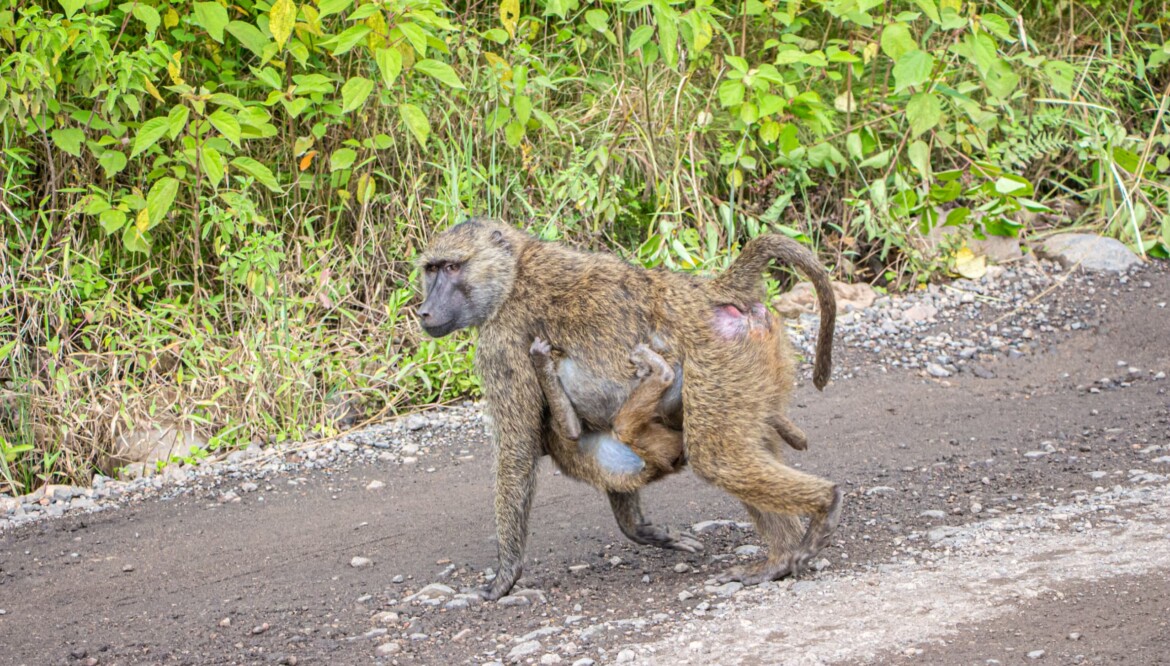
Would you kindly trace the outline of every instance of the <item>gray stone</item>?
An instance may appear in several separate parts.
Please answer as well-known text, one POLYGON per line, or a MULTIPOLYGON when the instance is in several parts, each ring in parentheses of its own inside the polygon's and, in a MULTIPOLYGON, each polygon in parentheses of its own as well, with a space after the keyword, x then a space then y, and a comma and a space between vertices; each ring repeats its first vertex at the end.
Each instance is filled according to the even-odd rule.
POLYGON ((736 526, 736 522, 729 520, 708 520, 693 524, 691 531, 695 534, 702 534, 725 526, 732 527, 736 526))
POLYGON ((573 662, 572 666, 594 666, 596 662, 591 658, 586 657, 577 660, 573 662))
POLYGON ((945 378, 951 376, 951 374, 947 369, 936 363, 927 363, 926 368, 927 372, 932 376, 938 378, 945 378))
POLYGON ((636 659, 636 655, 633 650, 627 649, 622 649, 618 654, 616 659, 616 663, 625 663, 632 662, 636 659))
POLYGON ((419 414, 412 414, 406 418, 405 425, 408 430, 415 431, 421 430, 429 425, 429 422, 427 418, 419 414))
POLYGON ((523 658, 534 654, 542 649, 541 642, 534 640, 523 642, 513 647, 507 655, 509 660, 518 661, 523 658))
POLYGON ((375 491, 381 489, 385 486, 385 483, 379 480, 372 480, 366 487, 367 490, 375 491))
POLYGON ((395 641, 389 641, 391 642, 384 643, 378 646, 375 651, 378 656, 387 656, 395 654, 401 651, 401 645, 395 641))
POLYGON ((1091 234, 1073 233, 1064 233, 1047 238, 1039 249, 1040 253, 1059 262, 1066 268, 1079 264, 1082 269, 1093 272, 1111 271, 1120 273, 1141 264, 1141 260, 1120 241, 1091 234))
POLYGON ((1099 480, 1104 478, 1108 476, 1108 472, 1102 471, 1094 471, 1089 474, 1092 480, 1099 480))
POLYGON ((374 563, 368 558, 358 556, 354 556, 350 562, 350 566, 354 568, 363 568, 371 566, 374 563))
MULTIPOLYGON (((739 556, 750 557, 759 554, 761 548, 756 545, 745 545, 736 548, 734 552, 739 556)), ((685 564, 682 566, 687 567, 681 572, 685 572, 690 569, 685 564)), ((676 570, 677 572, 677 565, 676 570)))
POLYGON ((933 519, 946 519, 946 513, 941 510, 927 510, 918 514, 922 517, 933 519))
POLYGON ((743 588, 743 584, 737 581, 733 581, 717 586, 709 586, 705 589, 710 593, 722 597, 728 597, 732 596, 743 588))
POLYGON ((405 598, 404 601, 421 600, 433 599, 438 598, 451 597, 456 592, 451 587, 438 583, 430 583, 414 594, 405 598))
POLYGON ((1044 657, 1046 653, 1045 650, 1035 650, 1027 653, 1027 658, 1035 660, 1044 657))
POLYGON ((934 319, 937 314, 937 308, 922 303, 918 303, 901 312, 903 319, 913 322, 922 322, 934 319))
POLYGON ((501 598, 496 601, 497 605, 505 607, 526 606, 531 605, 531 601, 526 597, 510 595, 501 598))
POLYGON ((876 486, 870 488, 865 491, 865 496, 892 494, 896 492, 894 488, 887 486, 876 486))

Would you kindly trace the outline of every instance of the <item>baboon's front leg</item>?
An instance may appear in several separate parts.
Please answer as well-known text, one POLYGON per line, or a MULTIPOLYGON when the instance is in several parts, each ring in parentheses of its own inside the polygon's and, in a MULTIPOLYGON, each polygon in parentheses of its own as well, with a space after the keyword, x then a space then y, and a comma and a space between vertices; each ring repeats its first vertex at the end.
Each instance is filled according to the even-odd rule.
POLYGON ((651 524, 645 520, 640 507, 640 497, 637 491, 627 492, 608 491, 607 495, 616 520, 621 531, 630 540, 639 544, 694 553, 704 551, 704 546, 695 535, 685 531, 678 531, 651 524))

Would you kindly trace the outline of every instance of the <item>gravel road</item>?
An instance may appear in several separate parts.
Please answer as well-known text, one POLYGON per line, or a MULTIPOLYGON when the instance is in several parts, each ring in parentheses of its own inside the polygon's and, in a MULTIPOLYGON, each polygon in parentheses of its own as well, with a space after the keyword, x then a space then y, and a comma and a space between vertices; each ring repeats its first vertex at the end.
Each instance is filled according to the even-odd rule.
MULTIPOLYGON (((975 664, 1170 664, 1170 379, 1170 270, 1158 264, 1128 276, 1069 276, 1051 264, 1030 264, 975 282, 963 281, 905 298, 884 299, 842 319, 836 380, 821 394, 806 381, 798 390, 792 416, 810 435, 810 451, 789 456, 801 468, 839 481, 848 492, 843 525, 812 571, 800 578, 748 589, 713 583, 720 571, 758 556, 759 544, 739 504, 685 472, 647 490, 643 505, 653 521, 693 528, 708 547, 702 555, 664 552, 624 542, 599 494, 542 466, 524 577, 514 595, 494 604, 467 593, 484 583, 495 561, 489 445, 476 405, 431 412, 326 444, 237 452, 227 460, 128 483, 103 480, 92 489, 63 488, 25 498, 0 498, 0 664, 818 664, 822 663, 975 664)), ((806 350, 814 319, 801 319, 792 332, 806 350)))

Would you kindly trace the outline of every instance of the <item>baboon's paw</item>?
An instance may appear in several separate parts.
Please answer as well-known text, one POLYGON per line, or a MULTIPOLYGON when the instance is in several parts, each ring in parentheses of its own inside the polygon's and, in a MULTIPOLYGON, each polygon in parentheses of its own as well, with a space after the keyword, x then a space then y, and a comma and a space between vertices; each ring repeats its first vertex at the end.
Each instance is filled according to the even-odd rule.
POLYGON ((551 352, 551 346, 549 342, 539 337, 535 337, 530 347, 529 354, 535 356, 548 356, 551 352))
POLYGON ((641 524, 637 528, 635 541, 641 544, 654 546, 665 549, 677 550, 690 553, 701 553, 705 548, 695 535, 685 531, 678 531, 650 524, 641 524))
POLYGON ((633 349, 630 358, 636 369, 636 376, 640 379, 652 376, 666 385, 674 381, 674 370, 665 360, 662 356, 644 344, 639 344, 633 349))
POLYGON ((511 591, 521 574, 521 565, 511 566, 501 566, 501 570, 497 574, 495 578, 484 588, 478 591, 479 596, 488 601, 495 601, 505 596, 511 591))
POLYGON ((738 566, 717 577, 719 584, 730 582, 740 582, 747 586, 752 586, 786 577, 792 573, 791 567, 788 562, 778 562, 767 561, 748 566, 738 566))

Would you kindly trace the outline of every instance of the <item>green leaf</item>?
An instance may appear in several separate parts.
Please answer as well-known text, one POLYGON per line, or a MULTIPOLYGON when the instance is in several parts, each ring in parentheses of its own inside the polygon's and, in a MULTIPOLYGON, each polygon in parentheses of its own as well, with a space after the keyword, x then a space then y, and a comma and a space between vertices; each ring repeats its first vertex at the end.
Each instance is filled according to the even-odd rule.
POLYGON ((928 82, 935 63, 933 56, 920 50, 915 49, 902 55, 895 64, 893 71, 895 82, 895 92, 900 92, 912 86, 919 87, 928 82))
POLYGON ((1043 66, 1043 70, 1048 76, 1053 89, 1066 97, 1071 97, 1074 83, 1077 71, 1073 66, 1065 62, 1057 60, 1047 60, 1043 66))
POLYGON ((189 115, 189 108, 183 105, 178 105, 173 107, 167 117, 168 127, 168 136, 172 141, 182 132, 186 125, 189 115))
POLYGON ((282 48, 291 35, 297 15, 297 7, 292 0, 276 0, 269 12, 269 30, 277 43, 278 47, 282 48))
POLYGON ((341 93, 342 97, 342 113, 348 113, 362 106, 373 90, 374 86, 372 81, 363 77, 356 76, 349 79, 342 87, 341 93))
POLYGON ((376 50, 375 58, 378 66, 381 73, 383 82, 386 87, 391 87, 402 69, 402 56, 400 51, 396 48, 385 48, 376 50))
POLYGON ((1033 189, 1031 184, 1024 178, 1010 174, 1005 174, 996 180, 995 185, 995 191, 1001 195, 1016 196, 1031 196, 1033 189))
POLYGON ((900 61, 905 54, 918 49, 918 44, 911 35, 907 25, 903 23, 893 23, 888 25, 882 30, 880 43, 882 51, 895 62, 900 61))
POLYGON ((532 108, 531 98, 526 95, 514 95, 512 105, 514 113, 519 123, 526 125, 530 117, 532 108))
POLYGON ((608 31, 608 13, 603 10, 597 9, 593 9, 585 12, 585 22, 596 31, 603 33, 608 31))
POLYGON ((128 162, 126 155, 119 150, 114 150, 110 149, 102 153, 98 160, 99 164, 105 172, 107 178, 111 178, 122 171, 126 166, 128 162))
POLYGON ((70 128, 66 129, 58 129, 54 130, 50 133, 53 143, 61 150, 75 157, 80 156, 81 145, 85 138, 83 130, 76 128, 70 128))
POLYGON ((209 122, 226 138, 234 145, 240 146, 241 129, 238 120, 222 109, 218 109, 208 117, 209 122))
POLYGON ((229 22, 225 29, 257 57, 262 59, 264 52, 270 41, 257 27, 249 23, 237 20, 229 22))
POLYGON ((65 11, 66 18, 71 18, 74 14, 85 6, 87 0, 60 0, 59 3, 65 11))
POLYGON ((400 116, 407 127, 423 147, 425 147, 431 131, 430 124, 426 116, 417 106, 410 104, 400 104, 398 108, 400 116))
POLYGON ((130 156, 132 158, 136 156, 156 143, 160 138, 166 134, 170 127, 168 119, 164 117, 157 117, 145 122, 139 129, 134 139, 133 145, 130 156))
POLYGON ((525 126, 514 120, 505 127, 505 138, 507 145, 514 148, 520 144, 525 132, 525 126))
POLYGON ((161 223, 173 204, 179 189, 179 180, 169 177, 165 177, 160 179, 153 185, 146 198, 146 208, 148 212, 149 224, 146 230, 154 227, 161 223))
POLYGON ((994 96, 1000 99, 1006 99, 1015 91, 1021 79, 1012 69, 1008 63, 1001 60, 994 64, 985 75, 985 81, 988 90, 994 96))
POLYGON ((370 27, 364 24, 359 24, 350 27, 338 35, 332 41, 333 45, 332 55, 337 56, 341 55, 349 51, 356 45, 366 38, 371 31, 370 27))
POLYGON ((230 21, 225 7, 216 2, 194 2, 194 23, 205 29, 216 42, 223 43, 224 30, 230 21))
POLYGON ((399 24, 397 27, 412 46, 417 54, 421 57, 425 57, 427 46, 427 33, 418 25, 411 22, 399 24))
POLYGON ((127 216, 123 211, 113 208, 101 212, 99 216, 99 223, 106 235, 110 235, 121 229, 125 224, 127 220, 127 216))
POLYGON ((130 224, 125 227, 122 238, 124 247, 130 252, 141 253, 149 253, 152 241, 150 235, 145 231, 139 230, 136 224, 130 224))
POLYGON ((161 18, 156 9, 141 2, 124 3, 121 7, 125 11, 128 7, 133 16, 144 23, 149 33, 154 33, 157 29, 161 22, 161 18))
POLYGON ((934 23, 940 23, 940 16, 937 4, 934 0, 914 0, 915 2, 923 12, 934 23))
POLYGON ((248 157, 241 156, 232 160, 231 165, 250 175, 270 190, 278 193, 282 191, 276 178, 268 168, 256 160, 248 157))
POLYGON ((669 6, 665 0, 657 0, 653 5, 653 11, 658 30, 658 40, 662 55, 669 67, 673 68, 677 65, 678 59, 677 38, 678 40, 677 13, 669 6))
POLYGON ((333 152, 330 158, 330 171, 335 172, 341 170, 350 168, 356 160, 357 154, 355 150, 347 148, 342 148, 333 152))
POLYGON ((912 137, 918 137, 937 126, 942 117, 942 110, 939 98, 933 91, 915 94, 907 104, 906 115, 911 127, 912 137))
POLYGON ((318 13, 320 18, 324 18, 330 15, 338 13, 354 5, 354 0, 321 0, 318 4, 318 13))
POLYGON ((200 163, 203 171, 214 187, 218 188, 219 184, 222 183, 225 175, 225 167, 222 155, 213 147, 204 144, 201 148, 200 153, 200 163))
POLYGON ((743 103, 745 89, 742 81, 730 80, 725 80, 719 85, 718 92, 720 102, 723 107, 728 107, 743 103))
POLYGON ((649 24, 640 26, 633 31, 627 39, 626 48, 627 54, 631 54, 644 46, 650 39, 653 35, 654 31, 654 26, 649 24))
POLYGON ((414 69, 435 78, 449 87, 457 89, 465 89, 464 85, 451 66, 439 61, 431 59, 425 59, 419 61, 414 65, 414 69))
POLYGON ((910 162, 917 169, 923 180, 929 181, 931 177, 930 148, 923 140, 916 140, 910 144, 907 151, 910 162))
POLYGON ((579 0, 548 0, 543 13, 544 16, 557 16, 562 19, 565 19, 569 13, 574 12, 579 8, 579 0))

